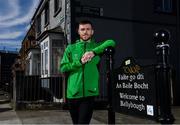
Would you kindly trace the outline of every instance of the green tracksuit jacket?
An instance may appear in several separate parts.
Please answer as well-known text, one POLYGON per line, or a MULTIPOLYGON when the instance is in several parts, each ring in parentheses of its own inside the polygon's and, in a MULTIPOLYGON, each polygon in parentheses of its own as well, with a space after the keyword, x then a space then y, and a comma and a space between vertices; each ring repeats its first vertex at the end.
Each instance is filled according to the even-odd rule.
POLYGON ((89 41, 91 42, 86 42, 78 40, 77 40, 75 44, 68 45, 65 51, 62 60, 61 58, 60 66, 59 68, 61 72, 66 72, 68 73, 67 94, 67 98, 71 99, 74 98, 79 98, 91 96, 98 96, 99 94, 99 84, 98 86, 99 78, 99 74, 97 64, 99 63, 100 59, 100 58, 99 54, 103 53, 104 49, 110 46, 114 47, 115 46, 115 42, 112 40, 107 40, 103 42, 97 43, 93 40, 89 41), (94 52, 96 56, 90 61, 85 64, 81 64, 81 58, 86 51, 92 51, 94 52))

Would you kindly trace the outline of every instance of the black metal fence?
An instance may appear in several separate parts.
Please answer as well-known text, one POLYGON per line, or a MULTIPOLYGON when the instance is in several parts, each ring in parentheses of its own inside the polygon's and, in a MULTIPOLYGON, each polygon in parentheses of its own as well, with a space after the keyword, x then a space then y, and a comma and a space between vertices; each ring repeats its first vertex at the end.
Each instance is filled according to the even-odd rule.
POLYGON ((50 108, 59 108, 63 102, 63 98, 62 81, 62 77, 52 77, 45 79, 40 78, 40 76, 27 76, 25 75, 21 72, 16 72, 16 75, 13 80, 13 105, 14 109, 37 109, 35 108, 41 109, 49 107, 50 108))
MULTIPOLYGON (((66 91, 65 77, 61 76, 57 77, 41 78, 40 76, 28 76, 23 73, 24 72, 16 71, 14 78, 13 76, 13 81, 11 93, 12 100, 13 104, 13 108, 16 110, 17 109, 47 109, 62 108, 66 108, 66 101, 65 97, 66 91)), ((100 96, 96 98, 96 104, 95 108, 99 109, 108 107, 107 106, 107 85, 105 79, 106 81, 106 74, 102 72, 100 73, 101 79, 100 86, 100 96)))

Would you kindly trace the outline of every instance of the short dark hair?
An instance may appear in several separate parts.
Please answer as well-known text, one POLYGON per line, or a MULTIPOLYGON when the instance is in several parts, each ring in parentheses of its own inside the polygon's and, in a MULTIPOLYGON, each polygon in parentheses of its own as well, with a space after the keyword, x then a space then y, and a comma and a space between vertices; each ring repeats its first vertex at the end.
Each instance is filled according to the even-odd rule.
POLYGON ((93 29, 93 25, 91 21, 87 20, 83 20, 81 21, 80 21, 78 26, 79 28, 79 25, 90 24, 93 29))

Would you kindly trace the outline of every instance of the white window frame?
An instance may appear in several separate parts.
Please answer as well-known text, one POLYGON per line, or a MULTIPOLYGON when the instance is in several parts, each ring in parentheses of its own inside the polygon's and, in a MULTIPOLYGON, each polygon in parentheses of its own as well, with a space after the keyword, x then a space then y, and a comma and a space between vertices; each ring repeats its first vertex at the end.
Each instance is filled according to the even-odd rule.
POLYGON ((47 38, 42 41, 41 44, 41 77, 44 78, 51 76, 50 75, 50 55, 49 57, 50 53, 50 41, 48 36, 47 38), (46 52, 48 53, 45 53, 46 52))

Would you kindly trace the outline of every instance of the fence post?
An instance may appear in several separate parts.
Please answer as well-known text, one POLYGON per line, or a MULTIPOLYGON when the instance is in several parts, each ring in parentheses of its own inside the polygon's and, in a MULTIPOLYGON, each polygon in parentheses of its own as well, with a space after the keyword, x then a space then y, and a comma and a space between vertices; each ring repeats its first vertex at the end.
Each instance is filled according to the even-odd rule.
POLYGON ((158 120, 163 124, 172 124, 174 121, 175 120, 171 112, 171 104, 170 87, 170 69, 168 55, 169 57, 169 48, 170 48, 168 43, 170 35, 169 31, 164 29, 157 31, 154 35, 154 41, 156 42, 156 46, 157 64, 156 69, 158 92, 158 96, 160 108, 160 115, 158 120))
POLYGON ((109 47, 105 49, 106 59, 106 71, 107 69, 106 74, 107 79, 106 77, 107 86, 108 90, 107 89, 108 93, 108 124, 115 124, 115 112, 113 111, 112 102, 112 92, 113 86, 112 79, 113 63, 114 48, 113 47, 109 47))

